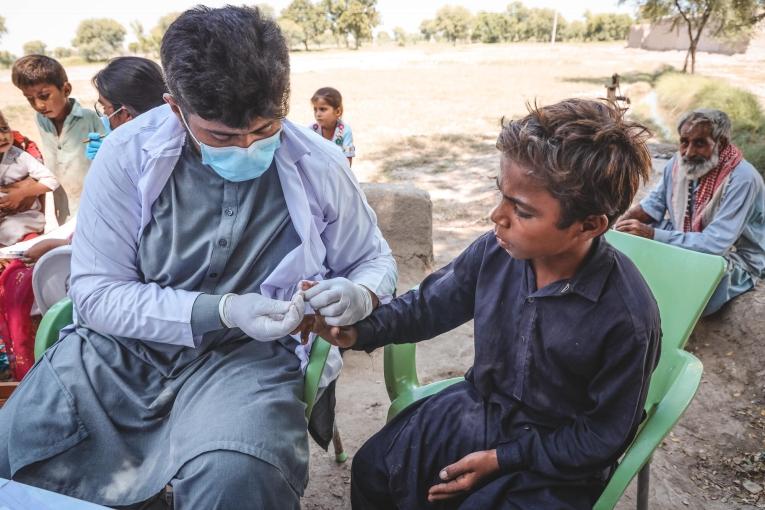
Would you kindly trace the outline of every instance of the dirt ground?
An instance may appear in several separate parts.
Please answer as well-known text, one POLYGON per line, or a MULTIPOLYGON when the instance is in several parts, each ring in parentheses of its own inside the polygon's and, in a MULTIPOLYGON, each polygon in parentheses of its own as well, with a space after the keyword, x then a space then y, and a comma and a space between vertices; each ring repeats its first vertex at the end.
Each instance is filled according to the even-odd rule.
MULTIPOLYGON (((663 65, 682 66, 682 52, 652 52, 624 48, 622 44, 516 44, 512 45, 431 46, 372 48, 356 52, 326 51, 293 54, 291 116, 294 121, 307 124, 313 119, 309 99, 315 89, 331 84, 345 95, 345 120, 352 126, 358 154, 352 167, 361 181, 406 183, 429 191, 433 204, 433 237, 436 268, 449 261, 489 226, 488 213, 495 199, 493 184, 500 159, 494 145, 501 117, 522 114, 526 101, 546 103, 572 96, 603 97, 605 80, 614 72, 636 75, 652 72, 663 65)), ((758 504, 765 468, 763 461, 765 418, 762 378, 762 325, 762 317, 750 312, 732 334, 720 326, 725 317, 702 323, 704 341, 691 340, 690 346, 706 365, 699 395, 672 434, 655 455, 652 473, 651 508, 673 509, 765 507, 765 497, 758 504)), ((345 448, 351 456, 369 436, 383 425, 389 401, 384 387, 382 350, 370 355, 350 352, 345 355, 345 367, 338 385, 338 422, 345 448)), ((421 381, 427 382, 462 374, 472 363, 472 323, 418 346, 418 364, 421 381)), ((332 456, 312 444, 310 482, 302 504, 306 510, 349 508, 350 462, 337 466, 332 456)), ((699 54, 698 73, 719 77, 750 89, 765 102, 765 56, 757 54, 727 56, 699 54)), ((0 106, 13 126, 34 139, 36 131, 30 109, 10 82, 10 71, 0 72, 0 106)), ((88 106, 96 99, 88 80, 100 66, 70 68, 75 96, 88 106)), ((617 508, 634 508, 634 486, 617 508)), ((401 290, 418 282, 415 277, 398 283, 401 290)))

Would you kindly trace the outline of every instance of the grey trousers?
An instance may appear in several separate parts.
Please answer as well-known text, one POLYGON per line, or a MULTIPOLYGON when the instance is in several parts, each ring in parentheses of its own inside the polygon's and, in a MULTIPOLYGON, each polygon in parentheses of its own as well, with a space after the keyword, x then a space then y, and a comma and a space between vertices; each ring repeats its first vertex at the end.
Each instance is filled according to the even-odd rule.
MULTIPOLYGON (((185 463, 174 478, 169 482, 173 489, 173 510, 207 509, 212 510, 271 509, 300 510, 300 497, 292 488, 277 468, 255 457, 239 452, 227 450, 215 450, 200 455, 185 463)), ((165 510, 170 508, 161 494, 149 501, 126 507, 118 507, 124 510, 165 510)))

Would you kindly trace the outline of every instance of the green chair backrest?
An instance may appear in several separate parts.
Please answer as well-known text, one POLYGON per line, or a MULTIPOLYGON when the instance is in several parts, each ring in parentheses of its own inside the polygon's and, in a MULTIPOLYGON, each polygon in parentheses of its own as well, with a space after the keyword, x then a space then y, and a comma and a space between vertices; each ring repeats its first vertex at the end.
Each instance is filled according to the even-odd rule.
POLYGON ((661 400, 676 375, 674 370, 679 362, 675 351, 684 347, 696 323, 725 270, 725 262, 722 257, 686 250, 662 243, 615 231, 610 231, 605 235, 610 244, 628 256, 640 271, 654 295, 660 311, 662 331, 661 359, 652 379, 646 403, 647 412, 661 400))
MULTIPOLYGON (((38 328, 35 339, 35 360, 39 359, 47 349, 58 340, 60 330, 73 322, 73 305, 71 299, 67 297, 52 306, 44 316, 38 328)), ((318 393, 320 380, 331 346, 324 338, 317 337, 312 348, 304 382, 304 400, 307 405, 305 416, 309 419, 318 393)))

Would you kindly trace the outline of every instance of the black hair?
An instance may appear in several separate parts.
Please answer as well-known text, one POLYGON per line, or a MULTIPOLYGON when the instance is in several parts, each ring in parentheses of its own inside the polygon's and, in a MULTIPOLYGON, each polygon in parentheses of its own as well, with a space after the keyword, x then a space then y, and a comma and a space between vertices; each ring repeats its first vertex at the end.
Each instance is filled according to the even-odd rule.
POLYGON ((115 111, 124 106, 134 117, 164 103, 163 94, 167 92, 160 66, 151 60, 139 57, 128 56, 114 58, 108 62, 107 66, 98 72, 92 79, 92 83, 102 97, 106 99, 114 105, 115 111))
POLYGON ((22 57, 15 61, 12 68, 12 81, 15 86, 19 88, 41 84, 51 84, 62 90, 68 80, 67 75, 62 65, 56 60, 50 57, 43 55, 34 54, 22 57))
POLYGON ((322 87, 315 92, 311 99, 312 104, 322 98, 327 104, 336 109, 343 108, 342 100, 342 96, 340 92, 336 89, 331 87, 322 87))
POLYGON ((256 118, 284 118, 288 112, 289 92, 289 58, 287 45, 276 22, 263 14, 256 8, 227 6, 219 9, 198 6, 183 13, 170 25, 162 40, 160 53, 168 87, 181 109, 195 114, 206 120, 217 121, 233 128, 246 128, 256 118))

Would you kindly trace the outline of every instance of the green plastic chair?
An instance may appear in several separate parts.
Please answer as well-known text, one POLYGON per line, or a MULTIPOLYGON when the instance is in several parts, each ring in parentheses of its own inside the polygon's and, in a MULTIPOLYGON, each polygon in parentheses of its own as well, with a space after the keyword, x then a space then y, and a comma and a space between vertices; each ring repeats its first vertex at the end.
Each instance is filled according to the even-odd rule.
MULTIPOLYGON (((50 308, 43 317, 38 328, 35 339, 35 360, 39 359, 47 349, 53 345, 58 339, 60 329, 72 323, 73 307, 71 299, 67 297, 63 299, 50 308)), ((307 404, 306 411, 306 420, 310 418, 318 392, 320 379, 326 363, 331 347, 327 341, 319 337, 314 341, 311 351, 308 365, 306 370, 304 386, 304 400, 307 404)), ((335 428, 335 458, 338 463, 344 462, 348 458, 341 446, 338 452, 339 436, 335 428)))
MULTIPOLYGON (((660 312, 663 337, 660 361, 652 376, 645 407, 646 417, 633 442, 624 454, 604 491, 594 506, 595 510, 613 509, 632 479, 638 474, 637 509, 647 509, 651 454, 677 422, 693 398, 699 386, 703 367, 697 358, 683 349, 698 319, 724 273, 726 265, 723 258, 682 249, 650 240, 610 230, 605 236, 611 244, 624 253, 636 264, 655 296, 660 312)), ((459 377, 420 386, 416 373, 415 343, 385 346, 384 359, 386 389, 391 400, 388 416, 388 421, 415 401, 434 394, 464 379, 459 377)))

